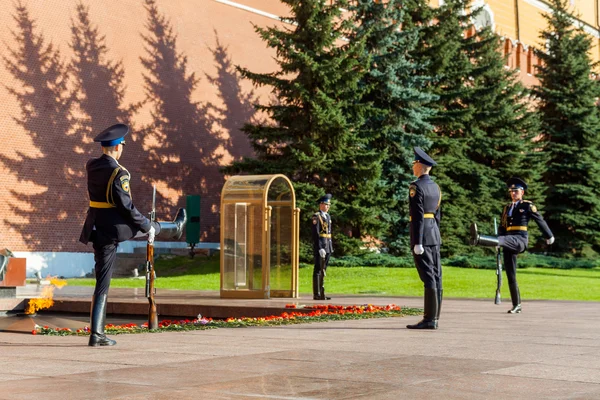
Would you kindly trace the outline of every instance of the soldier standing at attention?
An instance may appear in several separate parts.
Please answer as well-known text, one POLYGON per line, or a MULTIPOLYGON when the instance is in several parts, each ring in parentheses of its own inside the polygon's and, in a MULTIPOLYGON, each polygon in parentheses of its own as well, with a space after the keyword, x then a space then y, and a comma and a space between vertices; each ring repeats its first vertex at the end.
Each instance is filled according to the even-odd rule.
POLYGON ((101 143, 103 153, 100 157, 91 159, 86 164, 88 191, 90 201, 87 216, 79 240, 85 244, 92 241, 94 252, 96 283, 92 300, 89 346, 115 346, 115 341, 105 336, 104 331, 106 316, 107 297, 114 266, 118 244, 129 239, 147 237, 149 242, 153 242, 155 238, 180 238, 186 221, 185 209, 179 209, 174 222, 152 222, 137 210, 132 201, 130 186, 130 173, 118 161, 122 154, 129 127, 123 124, 116 124, 101 132, 93 141, 101 143))
POLYGON ((318 200, 319 206, 319 211, 314 214, 312 218, 313 251, 314 255, 313 286, 313 300, 330 300, 331 298, 325 296, 324 287, 324 279, 331 254, 333 252, 332 241, 332 223, 331 218, 328 212, 330 207, 332 194, 327 194, 318 200))
POLYGON ((438 164, 419 147, 414 147, 415 160, 412 167, 414 176, 419 179, 412 182, 409 188, 409 203, 410 241, 416 267, 420 278, 424 285, 424 315, 422 320, 416 324, 407 325, 407 329, 437 329, 441 309, 442 297, 442 272, 440 250, 441 243, 440 228, 440 204, 442 195, 439 186, 430 178, 429 173, 432 167, 438 164))
POLYGON ((547 244, 551 245, 554 241, 554 236, 535 205, 530 201, 522 199, 527 186, 526 182, 517 177, 512 177, 506 183, 512 201, 504 206, 501 218, 501 222, 498 233, 498 237, 478 234, 477 225, 473 222, 470 232, 472 245, 502 247, 504 264, 513 307, 507 312, 513 314, 522 312, 520 293, 516 278, 517 260, 518 254, 522 253, 528 248, 528 221, 533 218, 546 239, 547 244))

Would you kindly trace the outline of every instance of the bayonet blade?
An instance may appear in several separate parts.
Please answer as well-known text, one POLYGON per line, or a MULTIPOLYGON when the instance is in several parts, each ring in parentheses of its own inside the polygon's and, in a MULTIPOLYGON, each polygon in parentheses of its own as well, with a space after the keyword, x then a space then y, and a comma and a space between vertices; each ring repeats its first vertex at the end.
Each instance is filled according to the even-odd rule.
POLYGON ((155 214, 156 192, 156 186, 154 183, 153 187, 152 204, 151 219, 150 217, 152 223, 153 222, 155 221, 155 214))

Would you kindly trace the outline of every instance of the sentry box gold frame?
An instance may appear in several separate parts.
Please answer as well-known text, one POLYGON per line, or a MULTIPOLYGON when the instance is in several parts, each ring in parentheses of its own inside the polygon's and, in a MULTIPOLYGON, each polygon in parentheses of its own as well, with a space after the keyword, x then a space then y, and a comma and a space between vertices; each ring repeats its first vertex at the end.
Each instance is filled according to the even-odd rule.
POLYGON ((221 277, 220 294, 221 298, 255 298, 266 299, 274 297, 298 298, 299 238, 299 217, 300 209, 296 207, 295 193, 291 181, 282 174, 269 175, 232 176, 225 183, 221 194, 220 265, 221 277))

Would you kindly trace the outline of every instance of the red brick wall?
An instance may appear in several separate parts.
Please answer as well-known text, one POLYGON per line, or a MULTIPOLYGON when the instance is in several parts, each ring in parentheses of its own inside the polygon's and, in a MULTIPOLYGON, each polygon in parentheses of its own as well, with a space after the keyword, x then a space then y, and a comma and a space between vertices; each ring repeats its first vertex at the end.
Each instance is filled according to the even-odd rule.
MULTIPOLYGON (((280 23, 266 16, 232 7, 217 0, 161 0, 83 1, 83 8, 78 8, 79 0, 47 0, 41 1, 5 2, 0 18, 0 141, 0 248, 6 247, 14 251, 43 251, 86 252, 92 249, 77 242, 88 203, 84 166, 88 158, 100 154, 99 146, 91 141, 99 131, 116 122, 127 122, 133 127, 121 163, 131 171, 133 201, 143 213, 150 209, 152 183, 158 186, 158 219, 172 219, 178 207, 184 207, 186 194, 202 195, 201 223, 202 241, 217 242, 219 238, 219 201, 223 178, 217 169, 236 158, 252 154, 245 136, 239 129, 245 121, 261 117, 254 114, 252 104, 260 99, 266 101, 271 94, 265 89, 254 90, 249 82, 240 80, 233 66, 242 65, 257 73, 275 70, 274 54, 259 38, 252 25, 271 26, 280 23)), ((286 6, 275 0, 236 0, 242 4, 276 15, 286 14, 286 6)))
MULTIPOLYGON (((202 241, 218 242, 219 201, 223 178, 217 168, 252 152, 245 136, 239 129, 245 121, 255 117, 252 103, 269 95, 267 91, 253 90, 250 83, 239 79, 234 67, 239 64, 264 73, 274 69, 273 55, 254 31, 252 23, 264 26, 279 24, 275 20, 211 0, 145 1, 83 1, 84 8, 78 10, 78 0, 41 1, 7 2, 0 16, 0 39, 7 44, 0 47, 0 144, 0 247, 18 251, 91 251, 77 241, 87 208, 87 194, 84 166, 87 159, 100 153, 100 147, 91 140, 102 129, 118 121, 129 123, 133 127, 121 163, 131 171, 134 202, 143 213, 149 211, 152 183, 158 186, 158 219, 172 219, 178 207, 184 207, 186 194, 202 195, 202 241), (159 58, 150 55, 148 49, 155 51, 159 58)), ((282 6, 273 1, 246 1, 248 5, 279 14, 283 12, 282 6)))

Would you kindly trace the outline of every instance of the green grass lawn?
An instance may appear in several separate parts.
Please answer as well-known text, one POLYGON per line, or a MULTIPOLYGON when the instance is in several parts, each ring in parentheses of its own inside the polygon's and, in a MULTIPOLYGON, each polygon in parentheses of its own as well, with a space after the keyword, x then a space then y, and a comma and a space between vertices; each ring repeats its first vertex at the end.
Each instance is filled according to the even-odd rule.
MULTIPOLYGON (((362 294, 400 296, 422 296, 423 288, 415 268, 345 267, 329 267, 326 279, 326 289, 327 293, 346 294, 362 294)), ((588 269, 568 269, 528 268, 516 271, 522 299, 576 300, 600 301, 600 268, 588 269)), ((156 263, 157 274, 156 287, 160 289, 207 290, 219 290, 220 284, 218 254, 210 258, 200 256, 193 259, 186 257, 161 257, 156 263)), ((480 298, 493 299, 495 294, 496 280, 495 270, 443 267, 444 296, 456 298, 480 298)), ((300 293, 312 293, 312 268, 300 268, 300 293)), ((130 288, 143 288, 145 283, 144 279, 116 278, 112 280, 111 287, 130 288)), ((95 279, 68 279, 68 285, 93 286, 95 279)), ((501 297, 506 300, 510 298, 505 275, 501 297)))

